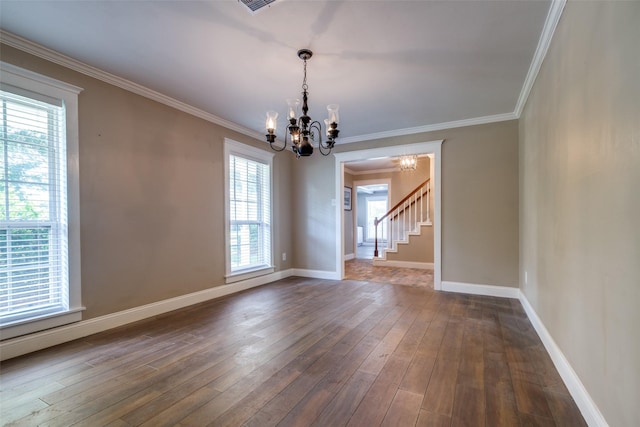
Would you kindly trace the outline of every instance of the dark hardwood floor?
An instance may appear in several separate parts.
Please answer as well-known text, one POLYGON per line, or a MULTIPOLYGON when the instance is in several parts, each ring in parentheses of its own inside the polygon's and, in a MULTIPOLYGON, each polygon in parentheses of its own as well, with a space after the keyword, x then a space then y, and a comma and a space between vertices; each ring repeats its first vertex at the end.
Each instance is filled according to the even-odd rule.
POLYGON ((585 423, 517 300, 434 292, 427 288, 360 281, 331 281, 291 278, 7 361, 0 366, 1 424, 21 426, 131 426, 209 426, 343 426, 581 426, 585 423))

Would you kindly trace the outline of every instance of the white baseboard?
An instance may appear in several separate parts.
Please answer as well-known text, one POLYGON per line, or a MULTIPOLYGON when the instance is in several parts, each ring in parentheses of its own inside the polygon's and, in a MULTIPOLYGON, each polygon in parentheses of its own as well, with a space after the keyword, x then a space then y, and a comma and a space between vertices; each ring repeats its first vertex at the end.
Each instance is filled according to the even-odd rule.
POLYGON ((555 366, 586 422, 589 426, 608 427, 608 424, 595 403, 564 355, 553 339, 524 294, 517 288, 442 281, 442 291, 519 299, 532 325, 543 343, 555 366))
POLYGON ((458 282, 442 281, 442 291, 479 295, 507 298, 518 299, 520 296, 520 292, 519 288, 515 287, 497 286, 493 285, 475 284, 458 282))
POLYGON ((231 284, 218 286, 204 290, 110 314, 24 336, 6 340, 0 342, 0 360, 5 360, 100 332, 188 306, 262 285, 294 275, 294 269, 289 269, 231 284))
POLYGON ((520 300, 527 315, 530 321, 544 345, 562 379, 581 412, 586 422, 590 426, 605 427, 609 425, 595 403, 564 355, 553 339, 524 294, 520 292, 520 300))
POLYGON ((290 275, 310 278, 312 278, 327 280, 342 280, 335 271, 316 270, 302 269, 292 269, 292 274, 290 275))
POLYGON ((350 260, 355 259, 355 254, 353 253, 349 254, 345 254, 344 259, 346 261, 350 260))
POLYGON ((384 259, 379 259, 373 258, 373 265, 376 266, 394 267, 403 268, 426 269, 434 270, 434 264, 432 263, 419 262, 401 261, 392 260, 384 259))

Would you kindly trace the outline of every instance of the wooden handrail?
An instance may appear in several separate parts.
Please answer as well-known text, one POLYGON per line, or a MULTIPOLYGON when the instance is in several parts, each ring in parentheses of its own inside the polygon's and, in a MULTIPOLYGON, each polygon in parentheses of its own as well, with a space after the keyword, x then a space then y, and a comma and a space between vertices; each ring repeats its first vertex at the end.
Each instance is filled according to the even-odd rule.
POLYGON ((390 214, 404 203, 430 181, 430 179, 427 179, 414 189, 406 196, 379 219, 374 220, 374 225, 376 225, 381 222, 390 214))
MULTIPOLYGON (((394 211, 401 206, 415 194, 419 191, 422 192, 422 188, 431 180, 427 179, 409 193, 399 202, 380 218, 374 218, 375 234, 374 257, 378 257, 379 252, 378 249, 378 225, 388 216, 394 211)), ((410 203, 410 207, 414 202, 410 203)), ((399 214, 395 215, 398 216, 399 214)))

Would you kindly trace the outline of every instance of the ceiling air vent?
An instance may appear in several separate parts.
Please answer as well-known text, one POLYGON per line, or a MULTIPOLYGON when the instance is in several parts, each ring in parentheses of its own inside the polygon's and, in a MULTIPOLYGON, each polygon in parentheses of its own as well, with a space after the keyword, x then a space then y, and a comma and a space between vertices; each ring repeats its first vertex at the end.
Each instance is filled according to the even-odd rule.
POLYGON ((265 7, 270 5, 272 3, 276 1, 274 0, 241 0, 239 1, 248 7, 251 12, 251 13, 255 13, 259 11, 261 9, 265 7))

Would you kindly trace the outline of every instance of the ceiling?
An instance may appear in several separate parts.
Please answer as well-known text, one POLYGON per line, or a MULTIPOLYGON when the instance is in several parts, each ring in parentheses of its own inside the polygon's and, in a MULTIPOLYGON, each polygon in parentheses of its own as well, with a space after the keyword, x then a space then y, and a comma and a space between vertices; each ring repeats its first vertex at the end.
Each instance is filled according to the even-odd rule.
POLYGON ((515 112, 550 6, 549 0, 489 1, 373 1, 279 0, 253 14, 238 0, 192 1, 27 1, 1 0, 0 5, 0 25, 3 30, 150 89, 255 133, 264 134, 265 111, 280 111, 279 134, 283 132, 287 98, 300 97, 303 65, 295 53, 301 48, 310 48, 314 53, 307 66, 311 117, 321 121, 326 117, 326 104, 340 103, 340 137, 337 143, 415 132, 426 127, 476 119, 491 121, 515 112))

